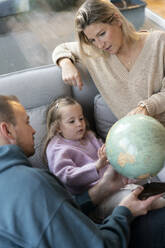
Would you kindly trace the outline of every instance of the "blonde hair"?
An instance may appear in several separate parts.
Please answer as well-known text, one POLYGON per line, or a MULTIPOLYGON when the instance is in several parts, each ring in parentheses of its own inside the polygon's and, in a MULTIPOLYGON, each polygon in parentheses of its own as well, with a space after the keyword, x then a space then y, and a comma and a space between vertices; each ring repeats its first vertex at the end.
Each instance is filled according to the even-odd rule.
MULTIPOLYGON (((44 146, 43 151, 44 149, 43 155, 44 161, 47 162, 46 154, 46 150, 48 145, 51 140, 58 132, 61 119, 61 108, 65 106, 78 104, 81 106, 76 100, 70 97, 63 97, 59 98, 50 104, 47 110, 46 119, 46 125, 47 133, 44 140, 44 146)), ((86 120, 85 119, 86 123, 86 124, 88 128, 88 124, 86 120)))
POLYGON ((111 24, 116 22, 120 20, 121 22, 121 27, 123 34, 125 38, 128 42, 139 39, 136 31, 132 24, 123 16, 117 7, 108 0, 86 0, 84 4, 80 7, 76 15, 75 20, 75 28, 80 47, 80 51, 86 54, 83 49, 83 45, 93 46, 93 48, 99 52, 99 49, 95 48, 89 41, 85 34, 84 33, 84 29, 88 26, 94 23, 104 23, 111 24))

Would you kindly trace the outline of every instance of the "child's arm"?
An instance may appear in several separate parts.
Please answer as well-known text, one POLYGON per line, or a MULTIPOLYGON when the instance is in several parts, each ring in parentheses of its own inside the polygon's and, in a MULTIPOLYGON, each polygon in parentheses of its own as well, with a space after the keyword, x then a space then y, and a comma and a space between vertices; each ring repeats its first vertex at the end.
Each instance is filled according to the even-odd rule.
POLYGON ((87 162, 86 155, 86 153, 82 152, 81 153, 71 146, 67 149, 59 149, 59 147, 58 146, 54 146, 47 150, 47 155, 49 168, 51 172, 55 175, 60 178, 61 181, 71 189, 78 191, 80 188, 83 189, 83 187, 88 187, 93 183, 97 182, 99 179, 99 174, 97 171, 96 167, 96 163, 95 161, 91 162, 87 162))

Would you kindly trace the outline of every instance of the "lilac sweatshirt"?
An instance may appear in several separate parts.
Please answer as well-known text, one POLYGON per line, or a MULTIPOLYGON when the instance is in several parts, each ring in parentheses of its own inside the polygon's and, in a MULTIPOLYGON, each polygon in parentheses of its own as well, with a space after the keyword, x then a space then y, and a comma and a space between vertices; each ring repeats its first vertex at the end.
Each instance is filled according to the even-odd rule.
POLYGON ((92 131, 88 131, 85 136, 81 141, 77 141, 69 140, 64 138, 60 135, 56 135, 49 143, 46 152, 48 161, 48 165, 51 172, 55 175, 60 178, 61 181, 65 184, 69 191, 73 194, 79 194, 96 184, 100 178, 101 178, 107 167, 97 172, 96 167, 96 162, 98 158, 97 154, 98 150, 103 144, 101 140, 96 138, 96 137, 92 131))

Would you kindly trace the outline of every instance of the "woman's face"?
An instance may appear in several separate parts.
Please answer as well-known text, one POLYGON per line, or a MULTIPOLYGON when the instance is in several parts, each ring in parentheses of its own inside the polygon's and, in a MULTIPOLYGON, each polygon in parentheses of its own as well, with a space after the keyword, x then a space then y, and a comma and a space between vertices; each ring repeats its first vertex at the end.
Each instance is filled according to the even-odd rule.
POLYGON ((90 43, 97 47, 98 48, 107 52, 111 54, 117 54, 122 46, 123 38, 122 32, 121 29, 121 22, 119 21, 113 24, 101 23, 94 23, 90 25, 87 26, 84 30, 84 32, 88 39, 90 43))

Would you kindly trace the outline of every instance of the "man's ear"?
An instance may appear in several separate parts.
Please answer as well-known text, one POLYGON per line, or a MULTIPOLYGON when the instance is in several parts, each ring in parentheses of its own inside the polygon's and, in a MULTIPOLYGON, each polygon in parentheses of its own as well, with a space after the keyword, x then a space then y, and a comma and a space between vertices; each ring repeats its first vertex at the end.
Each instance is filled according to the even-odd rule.
POLYGON ((5 122, 1 122, 0 125, 0 129, 1 135, 11 143, 13 143, 14 139, 15 141, 14 129, 13 124, 5 122))

